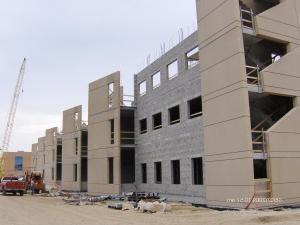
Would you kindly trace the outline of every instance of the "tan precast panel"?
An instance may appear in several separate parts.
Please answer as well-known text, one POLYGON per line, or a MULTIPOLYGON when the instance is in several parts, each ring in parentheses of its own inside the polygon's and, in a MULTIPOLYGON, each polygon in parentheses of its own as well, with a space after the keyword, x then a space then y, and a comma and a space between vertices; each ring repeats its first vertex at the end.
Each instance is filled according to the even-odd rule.
POLYGON ((88 193, 111 194, 119 194, 121 189, 120 174, 120 72, 117 72, 89 84, 89 104, 88 113, 89 117, 88 136, 88 193), (109 174, 108 167, 108 157, 114 157, 114 184, 109 184, 108 175, 109 174), (114 138, 114 144, 111 144, 110 119, 114 119, 114 131, 115 129, 114 138), (109 97, 109 84, 114 82, 114 93, 109 97), (112 102, 111 108, 109 102, 112 102))
POLYGON ((81 142, 82 106, 80 105, 64 111, 63 114, 63 127, 62 150, 62 189, 65 190, 76 191, 80 191, 81 172, 81 142), (77 181, 74 180, 74 165, 77 164, 77 181), (79 141, 77 142, 78 146, 78 153, 76 156, 76 144, 75 137, 79 141))
POLYGON ((34 143, 36 144, 32 144, 32 151, 31 149, 32 153, 32 159, 31 164, 32 164, 31 166, 34 171, 38 170, 37 169, 38 152, 38 143, 34 143))
POLYGON ((45 169, 44 157, 45 153, 45 137, 42 137, 38 138, 38 145, 37 162, 37 171, 43 172, 45 169))
POLYGON ((204 171, 206 191, 206 202, 208 206, 229 207, 236 207, 240 208, 245 207, 245 203, 232 202, 232 200, 236 200, 244 198, 251 198, 254 193, 253 156, 251 141, 251 132, 248 91, 246 78, 245 61, 239 6, 239 0, 199 0, 197 3, 199 34, 199 42, 200 50, 199 54, 201 67, 201 80, 203 99, 204 145, 204 171))
POLYGON ((51 187, 56 185, 56 180, 55 182, 56 174, 56 159, 57 141, 58 129, 59 128, 55 127, 46 130, 45 143, 45 167, 44 165, 45 173, 45 184, 51 187), (53 173, 54 179, 52 179, 52 171, 53 169, 53 173))

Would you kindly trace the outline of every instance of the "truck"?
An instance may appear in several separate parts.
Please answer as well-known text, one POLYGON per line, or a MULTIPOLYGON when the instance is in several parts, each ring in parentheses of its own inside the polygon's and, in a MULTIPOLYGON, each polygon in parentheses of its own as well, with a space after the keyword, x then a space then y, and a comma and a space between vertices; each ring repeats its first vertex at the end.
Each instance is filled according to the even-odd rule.
POLYGON ((45 191, 45 185, 42 174, 40 171, 32 171, 30 175, 28 181, 28 189, 32 188, 31 187, 31 181, 33 181, 34 185, 34 189, 35 193, 44 193, 45 191))
POLYGON ((20 196, 23 196, 26 191, 26 182, 21 178, 19 178, 15 176, 6 176, 1 179, 0 187, 0 191, 1 189, 3 195, 6 195, 7 193, 11 193, 14 195, 16 195, 18 192, 20 196))

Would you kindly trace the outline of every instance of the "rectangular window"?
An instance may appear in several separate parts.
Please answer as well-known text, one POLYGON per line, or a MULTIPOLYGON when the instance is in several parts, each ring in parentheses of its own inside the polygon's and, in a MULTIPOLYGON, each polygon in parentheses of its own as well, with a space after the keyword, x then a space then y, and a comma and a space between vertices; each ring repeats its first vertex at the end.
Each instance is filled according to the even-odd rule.
POLYGON ((16 156, 15 159, 15 170, 20 171, 24 170, 23 169, 23 157, 19 156, 16 156))
POLYGON ((147 165, 148 164, 144 163, 142 165, 141 163, 142 177, 142 183, 147 183, 147 165))
POLYGON ((113 104, 113 100, 114 88, 114 82, 110 83, 108 85, 108 94, 109 98, 108 100, 109 104, 108 104, 110 109, 111 107, 112 109, 113 104))
POLYGON ((194 48, 193 49, 186 53, 186 63, 187 69, 191 69, 192 68, 198 64, 199 64, 199 50, 198 46, 194 48))
POLYGON ((172 125, 180 122, 180 108, 178 104, 177 106, 173 107, 168 110, 169 112, 169 124, 172 125))
POLYGON ((176 77, 177 75, 178 77, 178 62, 176 59, 175 61, 168 65, 167 68, 168 79, 170 80, 176 77))
POLYGON ((158 88, 160 86, 161 80, 161 76, 160 72, 155 73, 157 74, 152 75, 152 89, 158 88))
POLYGON ((159 183, 158 184, 162 183, 162 163, 160 162, 155 162, 155 183, 159 183))
POLYGON ((110 143, 113 144, 114 144, 114 119, 111 119, 110 122, 110 127, 111 133, 110 131, 111 135, 111 138, 110 143))
POLYGON ((153 130, 156 130, 162 128, 162 113, 158 113, 152 116, 152 120, 153 130))
POLYGON ((141 120, 140 121, 140 133, 142 134, 147 133, 147 119, 146 118, 141 120))
POLYGON ((202 157, 198 157, 200 158, 193 158, 192 160, 192 164, 193 180, 193 184, 196 185, 203 185, 203 166, 202 157))
POLYGON ((180 160, 173 160, 171 161, 172 167, 172 183, 175 184, 180 184, 180 160))
POLYGON ((76 136, 75 141, 75 155, 79 154, 78 153, 78 139, 76 136))
POLYGON ((199 97, 198 97, 189 101, 188 100, 189 118, 190 119, 201 116, 202 114, 202 100, 201 96, 199 97))
POLYGON ((74 164, 73 167, 73 181, 76 182, 77 182, 77 164, 74 164))
POLYGON ((114 160, 111 156, 109 159, 108 157, 108 169, 109 173, 108 171, 109 175, 108 173, 109 177, 109 184, 113 184, 114 182, 114 160))
POLYGON ((142 96, 146 94, 146 81, 144 81, 140 83, 139 86, 139 95, 142 96))

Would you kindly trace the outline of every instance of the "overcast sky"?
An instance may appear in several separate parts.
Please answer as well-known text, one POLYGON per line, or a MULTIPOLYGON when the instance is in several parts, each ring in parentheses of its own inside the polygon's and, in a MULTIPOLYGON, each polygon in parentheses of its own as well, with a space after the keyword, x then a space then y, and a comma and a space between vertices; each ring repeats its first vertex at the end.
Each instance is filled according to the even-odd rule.
POLYGON ((28 0, 24 1, 18 0, 5 1, 0 0, 0 92, 1 96, 0 105, 0 138, 1 144, 14 88, 23 56, 28 59, 25 76, 23 91, 20 100, 10 146, 10 150, 31 150, 31 144, 37 141, 38 137, 43 136, 46 128, 57 126, 61 128, 62 111, 71 107, 82 104, 87 118, 88 83, 118 70, 121 70, 122 82, 126 93, 133 94, 133 74, 145 64, 148 53, 157 57, 160 50, 160 46, 164 41, 167 48, 178 43, 178 30, 183 27, 185 37, 196 28, 196 17, 195 0, 111 0, 107 1, 101 0, 28 0))

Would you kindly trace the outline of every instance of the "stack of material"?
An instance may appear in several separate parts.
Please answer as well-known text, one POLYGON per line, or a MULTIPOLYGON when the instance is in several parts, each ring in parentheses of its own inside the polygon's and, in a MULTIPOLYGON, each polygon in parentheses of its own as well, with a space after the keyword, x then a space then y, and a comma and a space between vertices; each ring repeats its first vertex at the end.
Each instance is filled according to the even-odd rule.
POLYGON ((148 212, 152 213, 161 212, 170 212, 171 210, 171 206, 164 202, 160 202, 156 201, 152 203, 153 202, 146 202, 142 200, 138 202, 137 210, 141 212, 148 212))

